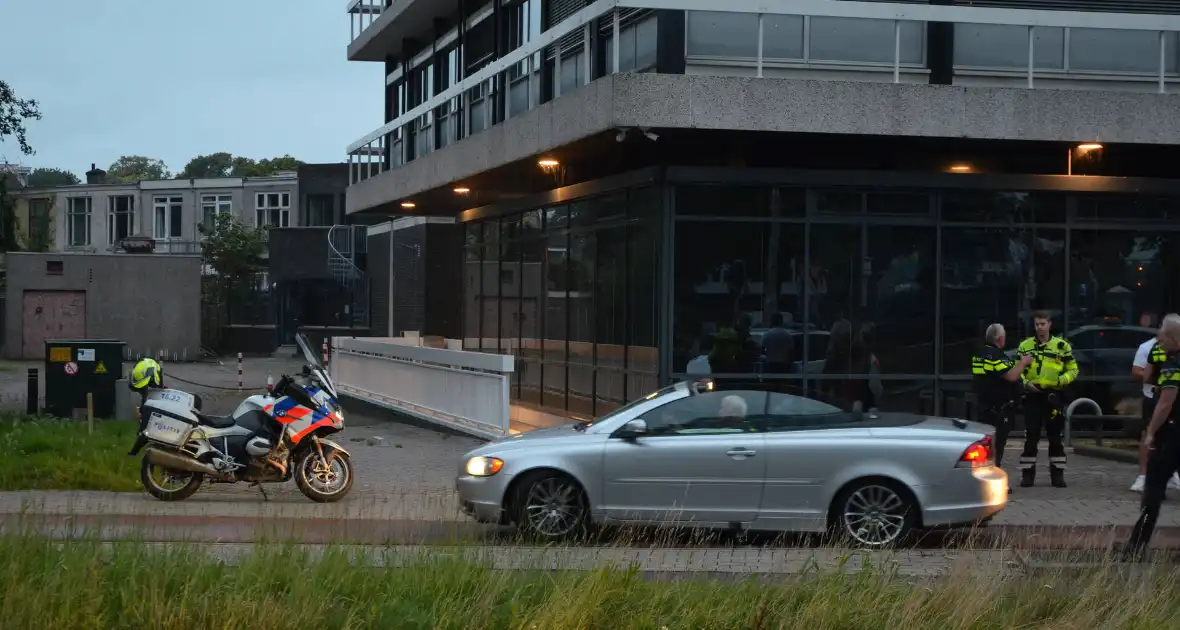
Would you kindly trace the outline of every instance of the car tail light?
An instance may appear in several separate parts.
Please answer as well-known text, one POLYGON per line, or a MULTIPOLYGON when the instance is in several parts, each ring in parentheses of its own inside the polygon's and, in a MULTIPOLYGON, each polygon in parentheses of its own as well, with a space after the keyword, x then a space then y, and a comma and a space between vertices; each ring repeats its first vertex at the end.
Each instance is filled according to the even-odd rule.
POLYGON ((956 465, 959 468, 977 468, 987 466, 992 464, 993 444, 993 438, 989 435, 973 443, 967 447, 960 457, 956 465))

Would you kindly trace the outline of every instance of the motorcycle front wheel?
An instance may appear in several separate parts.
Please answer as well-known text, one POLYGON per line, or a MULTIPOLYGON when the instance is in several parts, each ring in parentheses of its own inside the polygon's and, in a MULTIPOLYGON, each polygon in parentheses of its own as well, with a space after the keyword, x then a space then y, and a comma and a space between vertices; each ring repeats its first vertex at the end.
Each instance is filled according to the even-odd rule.
POLYGON ((324 503, 335 502, 344 498, 349 492, 353 484, 353 472, 350 459, 346 453, 325 447, 323 458, 315 448, 308 448, 298 455, 295 464, 294 476, 298 487, 303 494, 313 501, 324 503))
POLYGON ((203 474, 169 469, 150 463, 145 456, 141 460, 140 475, 142 484, 149 494, 161 501, 180 501, 192 496, 201 486, 203 479, 203 474))

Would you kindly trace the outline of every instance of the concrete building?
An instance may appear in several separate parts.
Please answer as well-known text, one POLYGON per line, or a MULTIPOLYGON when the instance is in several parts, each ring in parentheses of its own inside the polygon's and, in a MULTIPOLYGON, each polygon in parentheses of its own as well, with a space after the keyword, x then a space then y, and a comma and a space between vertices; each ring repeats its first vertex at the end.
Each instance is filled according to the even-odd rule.
MULTIPOLYGON (((1180 309, 1175 254, 1180 243, 1180 186, 1173 166, 1180 154, 1180 2, 1111 2, 732 0, 721 5, 700 0, 358 0, 348 5, 353 27, 348 59, 385 64, 385 121, 348 146, 352 182, 347 197, 348 215, 430 216, 454 220, 466 246, 451 264, 466 269, 462 339, 473 349, 515 352, 524 373, 542 375, 539 386, 522 376, 513 385, 520 401, 595 415, 699 370, 784 381, 812 392, 827 379, 868 379, 866 365, 840 362, 841 348, 868 346, 884 372, 885 406, 945 410, 966 397, 971 350, 987 322, 1002 321, 1013 339, 1030 333, 1033 310, 1053 311, 1056 329, 1082 350, 1133 348, 1142 339, 1138 315, 1180 309), (795 341, 792 360, 774 367, 758 340, 779 316, 795 341), (851 343, 827 343, 844 330, 861 331, 851 343)), ((1111 353, 1090 352, 1081 386, 1107 391, 1126 368, 1097 360, 1111 353)))
POLYGON ((54 339, 118 339, 126 342, 126 350, 131 354, 155 355, 163 350, 170 359, 197 358, 200 351, 201 259, 197 256, 68 253, 9 253, 7 257, 8 277, 5 320, 4 357, 11 359, 44 359, 44 341, 54 339))
POLYGON ((120 252, 123 239, 135 236, 149 237, 155 242, 155 253, 200 254, 198 225, 211 225, 217 214, 229 213, 248 225, 267 225, 277 227, 297 226, 300 215, 298 177, 296 172, 279 173, 272 177, 187 179, 129 182, 107 182, 103 171, 92 166, 85 184, 41 189, 25 189, 16 193, 18 217, 22 218, 29 249, 103 253, 120 252))

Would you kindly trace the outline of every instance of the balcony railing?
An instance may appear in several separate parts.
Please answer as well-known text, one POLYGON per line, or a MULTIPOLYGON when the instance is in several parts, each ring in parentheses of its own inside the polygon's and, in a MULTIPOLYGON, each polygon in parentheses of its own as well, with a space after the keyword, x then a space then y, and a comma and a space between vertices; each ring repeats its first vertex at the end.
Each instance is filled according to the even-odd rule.
MULTIPOLYGON (((730 0, 720 5, 712 0, 599 0, 543 32, 539 36, 460 81, 349 145, 350 183, 361 181, 494 125, 489 105, 498 86, 507 86, 506 119, 539 105, 539 80, 542 69, 553 73, 554 99, 572 82, 563 80, 562 72, 574 72, 574 87, 591 81, 590 29, 608 22, 608 74, 620 72, 620 35, 626 31, 621 17, 637 10, 662 9, 749 14, 757 15, 757 51, 753 62, 755 77, 764 78, 767 65, 766 46, 773 33, 764 28, 767 16, 802 16, 805 21, 814 18, 856 18, 892 22, 893 50, 891 63, 865 64, 877 73, 890 72, 894 83, 900 83, 913 64, 902 60, 903 24, 909 22, 1025 27, 1028 36, 1024 66, 990 73, 1022 78, 1026 88, 1034 88, 1037 79, 1086 78, 1111 79, 1105 75, 1069 74, 1068 66, 1063 70, 1046 69, 1038 61, 1038 29, 1063 29, 1068 42, 1069 29, 1091 29, 1101 31, 1137 31, 1157 34, 1158 62, 1154 75, 1142 73, 1116 73, 1120 79, 1155 82, 1158 93, 1168 93, 1169 83, 1180 81, 1177 64, 1169 64, 1169 55, 1176 55, 1176 33, 1180 32, 1180 15, 1086 12, 832 0, 730 0), (446 122, 455 125, 443 134, 436 134, 434 125, 446 122), (580 46, 570 47, 568 36, 581 32, 580 46), (513 93, 523 84, 525 97, 513 93)), ((793 65, 804 69, 814 66, 805 58, 793 65)))
POLYGON ((356 39, 375 22, 385 9, 384 0, 347 0, 347 12, 350 17, 350 43, 356 39))

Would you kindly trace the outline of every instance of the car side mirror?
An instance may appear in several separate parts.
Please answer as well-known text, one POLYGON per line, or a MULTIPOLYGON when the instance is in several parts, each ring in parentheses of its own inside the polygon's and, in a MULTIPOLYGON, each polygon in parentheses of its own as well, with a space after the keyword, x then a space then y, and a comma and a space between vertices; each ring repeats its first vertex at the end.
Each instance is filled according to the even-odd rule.
POLYGON ((646 421, 642 419, 634 419, 625 424, 619 431, 617 435, 623 439, 632 441, 644 436, 648 435, 649 431, 646 421))

